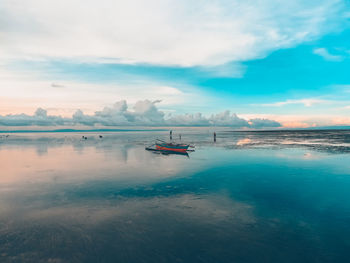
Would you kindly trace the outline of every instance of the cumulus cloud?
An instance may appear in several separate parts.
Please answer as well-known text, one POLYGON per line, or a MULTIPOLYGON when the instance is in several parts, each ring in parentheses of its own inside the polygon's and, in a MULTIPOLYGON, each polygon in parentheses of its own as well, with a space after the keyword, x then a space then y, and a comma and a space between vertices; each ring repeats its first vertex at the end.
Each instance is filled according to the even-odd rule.
POLYGON ((303 42, 317 38, 328 32, 336 30, 341 26, 347 11, 345 0, 299 0, 289 1, 267 0, 262 1, 220 0, 200 0, 196 1, 178 0, 150 1, 134 0, 125 1, 117 0, 86 1, 82 0, 2 0, 0 4, 0 31, 1 39, 0 46, 2 58, 32 59, 63 58, 82 60, 96 60, 105 62, 134 63, 148 63, 160 65, 203 66, 221 65, 231 61, 242 61, 262 57, 275 50, 293 46, 303 42))
POLYGON ((249 122, 251 128, 257 128, 255 129, 264 128, 268 128, 281 127, 281 124, 278 122, 274 120, 265 119, 259 118, 254 118, 256 119, 251 119, 249 122))
POLYGON ((221 126, 237 128, 269 128, 282 126, 278 122, 266 119, 253 119, 248 121, 239 117, 234 113, 231 114, 230 111, 226 111, 206 117, 200 113, 177 115, 166 118, 164 113, 157 108, 156 104, 160 102, 159 100, 152 101, 148 100, 137 101, 130 111, 125 99, 117 102, 109 107, 105 107, 100 111, 96 111, 93 115, 86 114, 79 109, 69 118, 65 118, 60 116, 48 115, 46 110, 39 107, 33 115, 21 114, 0 116, 0 126, 53 126, 62 125, 73 126, 77 125, 92 126, 221 126))
POLYGON ((47 115, 47 111, 41 108, 38 108, 34 114, 35 115, 20 114, 1 116, 0 117, 0 126, 50 126, 63 125, 69 122, 69 119, 65 119, 59 116, 49 116, 47 115))
POLYGON ((249 125, 247 121, 243 119, 238 117, 235 113, 231 114, 229 110, 213 115, 209 118, 210 123, 215 126, 221 126, 240 127, 249 127, 249 125))
POLYGON ((96 111, 94 115, 85 115, 81 110, 77 110, 73 115, 71 120, 73 124, 81 124, 90 126, 95 125, 111 126, 130 125, 137 125, 154 126, 165 125, 164 114, 163 112, 159 111, 155 104, 160 101, 153 101, 145 100, 136 102, 133 108, 133 111, 129 111, 127 103, 124 99, 121 101, 117 102, 111 107, 104 107, 102 111, 96 111))
POLYGON ((200 113, 197 113, 193 114, 185 114, 181 115, 173 116, 168 120, 168 123, 172 123, 176 126, 177 125, 184 125, 184 124, 188 126, 209 126, 209 122, 207 118, 200 113))

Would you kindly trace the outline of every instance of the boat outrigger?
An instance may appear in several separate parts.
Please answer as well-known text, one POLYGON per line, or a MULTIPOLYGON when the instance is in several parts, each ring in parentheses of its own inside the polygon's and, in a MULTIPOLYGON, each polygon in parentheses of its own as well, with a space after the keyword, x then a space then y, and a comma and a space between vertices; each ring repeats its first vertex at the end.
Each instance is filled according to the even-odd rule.
POLYGON ((191 151, 189 149, 191 146, 193 149, 193 146, 186 144, 168 143, 164 141, 157 139, 155 144, 146 148, 146 150, 154 150, 166 152, 181 153, 187 153, 187 151, 191 151), (155 149, 154 147, 155 145, 155 149))

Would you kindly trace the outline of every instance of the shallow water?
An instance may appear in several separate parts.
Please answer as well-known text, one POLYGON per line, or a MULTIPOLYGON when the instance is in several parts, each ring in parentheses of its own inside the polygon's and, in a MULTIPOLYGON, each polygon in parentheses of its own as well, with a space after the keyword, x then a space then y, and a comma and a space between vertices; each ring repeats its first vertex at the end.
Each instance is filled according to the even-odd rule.
POLYGON ((166 138, 169 133, 160 131, 97 133, 36 133, 0 135, 0 262, 347 262, 350 252, 350 131, 336 131, 218 132, 217 143, 212 142, 211 132, 203 130, 182 130, 182 140, 196 145, 196 151, 190 153, 189 157, 178 155, 164 155, 145 151, 144 147, 156 138, 166 138), (87 140, 81 139, 82 135, 87 136, 87 140))

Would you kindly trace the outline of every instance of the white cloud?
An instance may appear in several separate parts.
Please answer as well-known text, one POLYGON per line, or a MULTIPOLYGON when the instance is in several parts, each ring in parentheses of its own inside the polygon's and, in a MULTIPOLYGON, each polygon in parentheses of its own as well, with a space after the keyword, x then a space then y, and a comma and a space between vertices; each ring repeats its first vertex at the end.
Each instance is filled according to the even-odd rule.
POLYGON ((261 118, 254 118, 249 121, 250 127, 259 129, 260 128, 266 128, 281 127, 281 124, 278 122, 274 120, 267 119, 261 118))
POLYGON ((187 114, 172 116, 166 121, 169 125, 192 126, 227 126, 240 128, 243 127, 249 127, 249 123, 244 119, 238 117, 235 113, 232 114, 227 110, 217 114, 213 114, 209 117, 205 117, 202 113, 187 114))
POLYGON ((199 113, 194 113, 196 114, 185 114, 173 116, 170 117, 170 121, 169 122, 173 123, 174 126, 178 125, 185 124, 189 126, 208 126, 210 125, 209 121, 203 114, 199 113))
POLYGON ((39 107, 33 115, 20 114, 12 115, 0 116, 0 126, 49 126, 64 125, 68 120, 63 118, 59 116, 49 116, 47 115, 47 111, 39 107))
POLYGON ((319 104, 329 103, 332 101, 319 99, 312 98, 308 98, 308 99, 289 100, 288 100, 280 102, 271 103, 267 104, 262 104, 262 106, 280 107, 282 106, 296 104, 302 104, 307 107, 310 107, 314 105, 319 104))
POLYGON ((235 113, 231 114, 229 110, 224 111, 224 112, 213 115, 209 118, 210 122, 215 126, 222 126, 241 127, 249 127, 249 123, 245 120, 241 118, 238 117, 235 113))
POLYGON ((157 93, 160 95, 184 95, 184 93, 178 89, 173 87, 167 86, 163 86, 158 88, 157 93))
POLYGON ((344 58, 344 57, 340 55, 336 55, 330 54, 328 50, 325 48, 318 48, 313 50, 313 53, 322 57, 326 60, 329 61, 338 61, 338 62, 343 60, 344 58))
POLYGON ((148 63, 166 65, 195 66, 210 66, 221 65, 230 61, 240 61, 262 57, 274 50, 294 46, 302 42, 314 39, 328 32, 338 29, 346 14, 346 2, 339 0, 282 1, 274 0, 257 1, 221 0, 202 0, 194 1, 178 0, 150 1, 132 0, 127 1, 117 0, 85 1, 81 0, 2 0, 0 4, 0 46, 1 52, 0 56, 4 59, 45 59, 49 58, 121 62, 122 63, 148 63))
POLYGON ((116 102, 112 107, 106 107, 101 111, 96 111, 94 115, 86 115, 80 110, 78 110, 73 114, 72 119, 68 119, 68 122, 75 124, 81 124, 90 126, 97 125, 109 126, 132 125, 139 125, 154 126, 165 125, 164 114, 163 112, 158 110, 155 104, 160 101, 153 101, 145 100, 136 102, 133 108, 133 112, 128 110, 128 106, 125 100, 116 102))
POLYGON ((84 114, 82 110, 78 110, 70 117, 64 117, 52 115, 48 115, 46 109, 38 108, 33 115, 21 114, 11 114, 4 116, 0 116, 0 126, 48 126, 67 125, 72 126, 76 125, 97 126, 224 126, 238 128, 265 128, 278 127, 282 126, 278 122, 266 119, 253 119, 248 121, 239 117, 235 114, 231 114, 230 111, 226 111, 206 117, 200 113, 171 116, 165 119, 165 114, 156 107, 156 104, 160 102, 159 100, 154 101, 146 100, 136 102, 132 110, 129 110, 126 100, 122 100, 109 107, 104 107, 102 111, 97 111, 93 114, 84 114))
POLYGON ((168 83, 164 80, 154 81, 137 76, 131 76, 129 81, 120 81, 116 83, 111 82, 107 83, 90 83, 81 81, 65 80, 56 80, 44 73, 39 73, 35 71, 29 71, 19 70, 13 71, 0 66, 0 114, 16 113, 17 114, 24 112, 28 113, 34 111, 38 105, 47 109, 57 109, 49 112, 59 114, 66 116, 70 115, 78 108, 88 111, 92 114, 92 109, 97 109, 104 105, 109 104, 122 99, 126 99, 130 104, 134 104, 142 98, 147 98, 151 100, 161 100, 161 108, 165 107, 170 108, 175 107, 186 110, 192 107, 200 107, 206 105, 208 97, 196 87, 180 83, 168 83))

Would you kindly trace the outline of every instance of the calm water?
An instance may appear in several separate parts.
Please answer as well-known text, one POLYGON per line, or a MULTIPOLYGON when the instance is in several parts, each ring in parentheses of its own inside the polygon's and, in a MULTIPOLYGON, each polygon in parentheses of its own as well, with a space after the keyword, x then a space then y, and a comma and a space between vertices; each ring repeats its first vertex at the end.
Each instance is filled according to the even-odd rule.
POLYGON ((196 150, 187 157, 179 155, 161 155, 143 150, 145 145, 156 138, 166 138, 167 131, 103 133, 103 139, 99 138, 97 133, 84 133, 88 140, 81 140, 82 133, 11 134, 7 137, 0 133, 0 262, 249 262, 348 262, 350 254, 350 131, 240 132, 218 132, 217 144, 212 142, 211 133, 202 130, 192 131, 182 131, 182 140, 196 144, 196 150))

